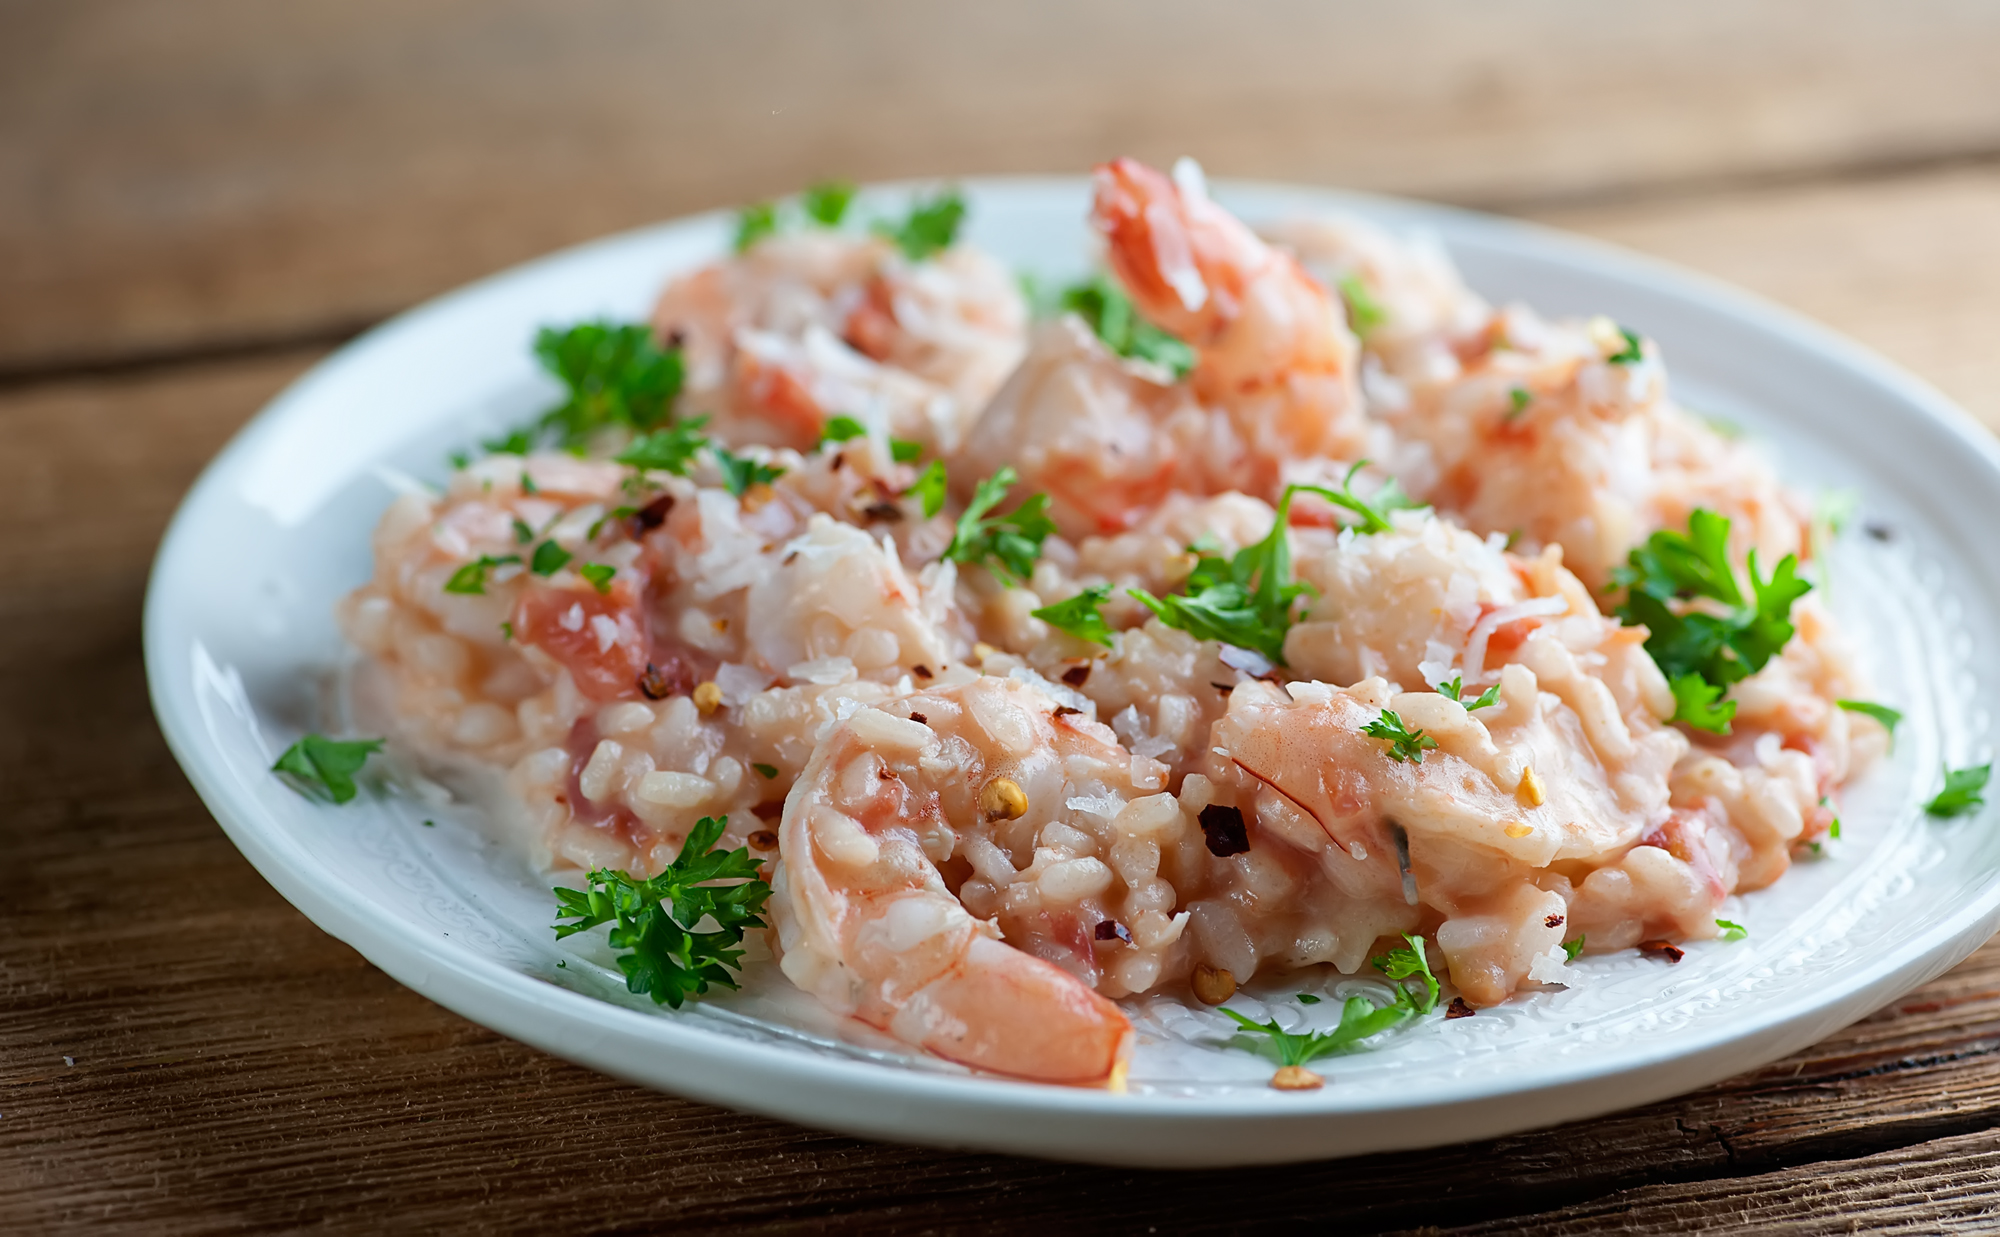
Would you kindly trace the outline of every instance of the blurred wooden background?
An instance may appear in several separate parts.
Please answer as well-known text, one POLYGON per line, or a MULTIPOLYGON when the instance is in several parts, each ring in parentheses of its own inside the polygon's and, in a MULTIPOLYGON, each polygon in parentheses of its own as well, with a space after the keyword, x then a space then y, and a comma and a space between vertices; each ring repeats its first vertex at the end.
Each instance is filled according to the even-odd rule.
POLYGON ((0 897, 0 1228, 210 1231, 240 1227, 594 1229, 861 1226, 877 1229, 1259 1229, 1311 1220, 1354 1228, 1830 1227, 1983 1228, 2000 1202, 2000 947, 1800 1057, 1698 1095, 1585 1125, 1473 1147, 1284 1170, 1163 1176, 866 1145, 636 1091, 496 1038, 393 984, 286 906, 234 852, 173 767, 148 713, 137 645, 144 572, 168 514, 201 465, 264 400, 353 332, 454 285, 554 247, 651 220, 789 190, 811 179, 1076 171, 1111 153, 1199 156, 1214 175, 1300 180, 1424 196, 1505 211, 1596 234, 1739 282, 1858 336, 2000 426, 2000 9, 1976 2, 1585 5, 1545 0, 1450 4, 1016 2, 1006 5, 317 0, 0 0, 0 521, 0 839, 17 872, 0 897))

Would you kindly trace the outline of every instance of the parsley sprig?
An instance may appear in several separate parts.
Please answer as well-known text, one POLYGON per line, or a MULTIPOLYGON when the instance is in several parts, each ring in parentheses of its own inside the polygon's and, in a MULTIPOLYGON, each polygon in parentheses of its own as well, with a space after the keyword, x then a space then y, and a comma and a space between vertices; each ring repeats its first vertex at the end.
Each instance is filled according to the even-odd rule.
MULTIPOLYGON (((958 520, 953 538, 941 557, 969 565, 982 563, 1008 583, 1024 580, 1031 572, 1046 538, 1058 530, 1047 513, 1048 495, 1036 492, 1006 514, 988 517, 1019 478, 1012 466, 1004 466, 977 486, 974 496, 958 520)), ((925 498, 926 515, 932 514, 929 497, 925 498)), ((941 478, 943 469, 935 465, 941 478)))
POLYGON ((500 556, 483 555, 456 568, 443 587, 445 592, 457 594, 483 595, 488 574, 491 569, 508 564, 517 564, 522 561, 519 555, 509 554, 500 556))
POLYGON ((523 454, 548 441, 569 450, 581 450, 599 431, 616 426, 643 433, 667 420, 684 381, 683 361, 678 347, 660 348, 649 326, 599 321, 539 330, 534 345, 535 357, 566 387, 566 399, 532 425, 486 445, 489 450, 523 454))
POLYGON ((690 832, 678 858, 656 877, 641 881, 621 871, 598 869, 589 873, 587 890, 556 888, 558 922, 552 926, 559 940, 606 923, 613 924, 608 937, 630 991, 678 1009, 688 998, 706 993, 711 984, 736 989, 732 971, 740 969, 744 931, 767 926, 759 915, 772 890, 758 875, 759 865, 746 848, 729 851, 714 849, 726 825, 726 818, 703 817, 690 832), (705 921, 714 925, 711 930, 697 931, 705 921))
POLYGON ((1675 720, 1720 734, 1728 734, 1736 703, 1722 699, 1731 685, 1760 669, 1792 639, 1791 606, 1813 586, 1798 577, 1796 557, 1786 554, 1767 580, 1760 575, 1755 550, 1748 557, 1750 596, 1746 598, 1726 554, 1731 521, 1705 508, 1692 512, 1687 534, 1661 529, 1628 554, 1628 564, 1613 572, 1613 586, 1627 589, 1626 598, 1613 610, 1626 625, 1645 625, 1650 631, 1645 645, 1671 684, 1678 705, 1675 720))
POLYGON ((695 454, 710 441, 698 431, 709 421, 706 415, 678 421, 667 427, 639 436, 614 457, 615 461, 638 469, 663 471, 684 476, 695 454))
POLYGON ((1422 728, 1411 731, 1395 711, 1384 709, 1379 716, 1361 729, 1362 734, 1385 741, 1389 744, 1386 754, 1397 763, 1410 762, 1421 763, 1424 750, 1434 749, 1438 746, 1434 738, 1426 734, 1422 728))
POLYGON ((944 507, 948 489, 948 476, 946 466, 942 460, 933 460, 904 494, 919 498, 926 519, 935 517, 944 507))
POLYGON ((740 499, 751 486, 773 482, 785 472, 784 467, 761 464, 749 456, 737 456, 719 445, 711 446, 711 452, 716 462, 726 489, 740 499))
POLYGON ((1329 1032, 1286 1032, 1275 1020, 1259 1023, 1226 1006, 1220 1010, 1248 1031, 1268 1038, 1282 1066, 1302 1066, 1318 1058, 1345 1049, 1435 1008, 1440 987, 1429 967, 1422 938, 1411 934, 1404 934, 1409 945, 1373 959, 1373 965, 1394 981, 1395 997, 1388 1005, 1379 1006, 1365 995, 1346 999, 1338 1025, 1329 1032), (1420 981, 1420 988, 1413 993, 1409 983, 1412 978, 1420 981))
POLYGON ((1101 273, 1062 291, 1057 308, 1079 315, 1106 346, 1117 355, 1154 363, 1170 371, 1176 381, 1185 377, 1195 365, 1193 348, 1142 318, 1125 292, 1101 273))
POLYGON ((1388 320, 1388 313, 1379 303, 1359 275, 1350 273, 1337 281, 1337 288, 1348 310, 1349 322, 1356 336, 1364 339, 1388 320))
MULTIPOLYGON (((869 433, 867 427, 854 417, 837 413, 826 420, 818 447, 823 448, 829 444, 837 444, 864 437, 869 433)), ((889 441, 892 459, 898 463, 911 463, 921 456, 923 448, 921 443, 892 437, 889 441)))
POLYGON ((836 228, 845 218, 856 192, 854 184, 843 180, 831 180, 813 184, 798 196, 796 213, 779 201, 761 201, 742 208, 737 215, 732 249, 739 254, 746 252, 764 239, 784 231, 794 219, 825 228, 836 228))
POLYGON ((1944 771, 1945 783, 1941 791, 1926 804, 1924 810, 1931 815, 1948 818, 1973 813, 1985 805, 1983 791, 1990 778, 1992 763, 1944 771))
POLYGON ((1043 620, 1052 626, 1084 640, 1107 646, 1111 645, 1113 633, 1101 612, 1102 605, 1108 600, 1111 590, 1110 585, 1097 585, 1085 589, 1065 601, 1031 611, 1032 616, 1043 620))
POLYGON ((894 241, 910 261, 922 261, 951 246, 968 208, 961 192, 955 187, 946 187, 931 198, 914 200, 908 214, 900 225, 880 220, 873 226, 878 233, 894 241))
POLYGON ((354 799, 358 791, 354 780, 370 755, 383 750, 385 740, 379 739, 341 741, 330 739, 316 733, 307 733, 285 750, 272 767, 272 771, 283 775, 292 787, 310 798, 322 798, 341 805, 354 799))
MULTIPOLYGON (((1437 692, 1455 701, 1463 703, 1464 688, 1461 673, 1446 681, 1442 681, 1435 685, 1437 692)), ((1468 712, 1488 707, 1496 703, 1500 690, 1499 685, 1495 684, 1484 691, 1473 701, 1464 705, 1468 712)))
POLYGON ((1904 715, 1899 710, 1877 703, 1853 699, 1837 699, 1836 704, 1841 709, 1866 715, 1882 725, 1888 732, 1892 741, 1897 727, 1904 715))

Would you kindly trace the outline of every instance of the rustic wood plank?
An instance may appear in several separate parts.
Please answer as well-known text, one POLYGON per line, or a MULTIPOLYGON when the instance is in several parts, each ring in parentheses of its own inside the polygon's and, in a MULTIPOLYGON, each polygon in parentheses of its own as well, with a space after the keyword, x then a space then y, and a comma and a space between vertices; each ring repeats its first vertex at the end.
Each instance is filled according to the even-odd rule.
POLYGON ((254 0, 20 0, 0 6, 0 320, 0 369, 16 371, 269 340, 333 338, 475 276, 565 243, 666 216, 792 189, 816 176, 890 177, 1077 170, 1112 153, 1202 156, 1218 174, 1290 178, 1484 203, 1522 203, 1656 185, 1989 155, 2000 150, 2000 91, 1990 67, 2000 10, 1959 0, 1900 5, 1712 0, 1576 12, 1555 0, 1338 6, 1291 0, 1232 6, 1104 0, 939 6, 885 0, 833 6, 786 0, 734 4, 397 0, 270 4, 254 0))
POLYGON ((151 1233, 332 1224, 423 1229, 621 1227, 1016 1231, 1029 1225, 1206 1231, 1338 1223, 1360 1230, 1417 1225, 1517 1225, 1541 1212, 1578 1227, 1610 1217, 1594 1199, 1622 1198, 1654 1228, 1719 1217, 1810 1223, 1831 1205, 1812 1182, 1865 1202, 1882 1221, 1941 1229, 1996 1192, 1987 1130, 2000 1121, 2000 942, 1921 991, 1791 1060, 1692 1096, 1568 1128, 1467 1146, 1284 1169, 1176 1174, 1107 1170, 862 1143, 636 1090, 499 1038, 399 987, 287 907, 229 846, 174 768, 147 710, 136 638, 144 565, 174 500, 227 433, 316 354, 308 352, 0 393, 0 424, 23 449, 0 455, 0 520, 17 534, 0 542, 0 609, 11 637, 0 649, 0 843, 14 870, 0 913, 0 1229, 103 1227, 151 1233), (1897 1204, 1899 1182, 1935 1195, 1897 1204))

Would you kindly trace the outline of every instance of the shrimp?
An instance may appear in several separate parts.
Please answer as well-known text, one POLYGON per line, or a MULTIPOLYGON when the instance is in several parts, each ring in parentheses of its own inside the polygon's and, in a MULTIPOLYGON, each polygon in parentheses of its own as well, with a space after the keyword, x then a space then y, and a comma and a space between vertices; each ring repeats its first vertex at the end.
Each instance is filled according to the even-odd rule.
POLYGON ((1013 278, 996 260, 968 246, 956 245, 927 260, 911 263, 885 239, 816 231, 766 238, 744 253, 677 279, 664 290, 652 316, 657 334, 680 343, 686 365, 685 409, 712 417, 711 431, 732 444, 770 443, 807 451, 818 441, 829 416, 854 416, 874 429, 945 452, 956 449, 968 424, 1021 357, 1027 312, 1013 278))
POLYGON ((1356 341, 1339 306, 1289 254, 1267 244, 1207 197, 1194 165, 1184 162, 1172 179, 1129 158, 1097 167, 1092 223, 1106 239, 1108 261, 1143 315, 1194 347, 1198 359, 1190 378, 1196 396, 1226 412, 1247 452, 1243 476, 1231 487, 1274 498, 1284 463, 1295 458, 1353 458, 1367 449, 1368 432, 1356 383, 1356 341))
POLYGON ((1158 792, 1165 770, 1120 748, 1109 730, 1021 681, 982 676, 960 685, 857 711, 827 732, 785 804, 772 904, 785 974, 830 1007, 941 1057, 980 1069, 1045 1082, 1103 1086, 1118 1079, 1133 1036, 1127 1017, 1095 987, 1114 992, 1152 986, 1186 919, 1172 916, 1174 890, 1156 876, 1161 840, 1191 830, 1173 797, 1158 792))

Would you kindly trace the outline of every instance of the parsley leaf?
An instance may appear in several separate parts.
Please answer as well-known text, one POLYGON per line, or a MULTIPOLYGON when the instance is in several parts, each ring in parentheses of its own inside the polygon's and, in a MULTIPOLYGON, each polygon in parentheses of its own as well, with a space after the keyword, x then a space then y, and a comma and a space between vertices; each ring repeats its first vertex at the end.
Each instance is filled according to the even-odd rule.
POLYGON ((1353 477, 1371 461, 1363 459, 1352 465, 1343 479, 1340 490, 1313 485, 1296 485, 1288 487, 1287 495, 1294 491, 1312 493, 1361 518, 1356 530, 1367 535, 1391 531, 1392 527, 1387 515, 1396 510, 1421 508, 1403 493, 1397 482, 1392 479, 1379 489, 1370 501, 1361 498, 1352 491, 1353 477))
POLYGON ((1641 361, 1643 354, 1641 336, 1622 326, 1615 328, 1624 341, 1624 347, 1617 352, 1606 357, 1606 361, 1611 364, 1629 365, 1641 361))
POLYGON ((614 924, 607 938, 626 977, 628 990, 677 1009, 689 998, 706 993, 711 984, 732 988, 738 986, 731 972, 740 969, 744 931, 767 926, 759 914, 771 893, 748 849, 714 850, 727 818, 703 817, 690 832, 678 858, 656 877, 641 881, 624 872, 602 869, 589 872, 587 890, 557 889, 557 940, 605 923, 614 924), (711 931, 696 931, 705 920, 716 925, 711 931))
POLYGON ((905 492, 906 496, 917 496, 921 501, 926 519, 934 517, 943 509, 948 489, 948 479, 945 463, 941 460, 934 460, 905 492))
POLYGON ((541 436, 553 435, 559 446, 579 450, 597 431, 613 425, 644 432, 666 419, 683 383, 683 364, 679 347, 659 348, 648 325, 587 322, 565 329, 543 328, 536 337, 533 351, 546 369, 563 383, 568 392, 565 402, 545 414, 532 430, 517 432, 508 445, 530 446, 541 436))
POLYGON ((614 457, 615 461, 638 469, 663 471, 685 476, 694 454, 709 441, 699 431, 708 422, 706 416, 678 421, 667 427, 639 436, 614 457))
POLYGON ((892 460, 897 463, 914 463, 923 453, 923 445, 919 442, 894 438, 889 439, 892 460))
MULTIPOLYGON (((1463 689, 1462 675, 1456 675, 1450 680, 1436 684, 1436 691, 1452 700, 1462 702, 1463 689)), ((1497 702, 1500 687, 1496 684, 1483 691, 1472 703, 1464 705, 1468 712, 1491 706, 1497 702)))
POLYGON ((908 215, 899 226, 881 220, 875 225, 876 231, 894 241, 910 261, 922 261, 953 244, 967 208, 961 192, 954 187, 942 190, 933 198, 914 202, 908 215))
POLYGON ((779 770, 776 766, 765 763, 753 763, 751 767, 761 776, 767 779, 774 779, 778 776, 779 770))
POLYGON ((1439 984, 1428 964, 1424 939, 1414 934, 1404 933, 1407 947, 1394 949, 1385 954, 1371 959, 1371 965, 1401 986, 1409 979, 1418 978, 1424 987, 1424 995, 1413 997, 1415 1014, 1427 1014, 1435 1007, 1439 994, 1439 984))
POLYGON ((829 180, 812 185, 801 194, 800 201, 805 214, 813 222, 824 227, 836 227, 842 222, 856 193, 856 185, 844 180, 829 180))
POLYGON ((1992 765, 1987 764, 1959 769, 1945 769, 1945 786, 1923 809, 1929 814, 1941 817, 1952 817, 1972 813, 1984 806, 1983 790, 1989 779, 1992 765))
POLYGON ((1659 530, 1629 553, 1627 565, 1613 571, 1613 585, 1627 589, 1626 599, 1612 610, 1626 624, 1648 627, 1647 649, 1674 687, 1679 706, 1675 720, 1724 734, 1734 707, 1715 705, 1732 684, 1761 669, 1794 636, 1789 610, 1812 586, 1798 577, 1796 557, 1785 555, 1767 580, 1760 576, 1754 549, 1747 558, 1751 596, 1746 599, 1727 557, 1730 520, 1704 508, 1690 514, 1688 533, 1659 530), (1700 691, 1680 680, 1694 676, 1714 691, 1700 691))
POLYGON ((1380 715, 1361 730, 1364 735, 1386 741, 1391 745, 1386 754, 1398 763, 1407 761, 1421 763, 1423 751, 1437 748, 1437 743, 1420 728, 1414 731, 1407 730, 1399 714, 1385 708, 1380 715))
POLYGON ((1350 324, 1356 336, 1365 339, 1369 334, 1388 320, 1388 314, 1376 299, 1359 275, 1350 273, 1338 281, 1337 288, 1347 307, 1350 324))
POLYGON ((1295 997, 1301 1004, 1310 1005, 1315 1005, 1321 1002, 1321 998, 1316 995, 1308 993, 1300 993, 1295 997))
POLYGON ((481 555, 476 559, 460 566, 449 578, 443 587, 444 592, 459 594, 483 595, 488 570, 504 564, 521 562, 520 556, 511 554, 502 556, 481 555))
POLYGON ((272 767, 272 771, 284 775, 294 788, 308 797, 329 799, 336 804, 343 804, 355 798, 357 791, 354 779, 370 755, 383 749, 385 741, 381 739, 338 741, 313 733, 307 733, 285 750, 272 767))
POLYGON ((745 253, 759 241, 776 233, 778 224, 776 203, 765 201, 751 204, 738 211, 733 247, 734 251, 739 254, 745 253))
POLYGON ((529 563, 530 569, 534 574, 545 577, 551 575, 569 562, 573 556, 553 541, 543 541, 534 551, 529 563))
POLYGON ((1113 632, 1101 614, 1101 607, 1110 596, 1110 585, 1097 585, 1085 589, 1065 601, 1031 611, 1032 615, 1063 631, 1084 640, 1107 646, 1111 645, 1113 632))
POLYGON ((823 447, 829 443, 840 443, 866 436, 868 430, 858 419, 845 414, 837 414, 828 418, 823 427, 819 446, 823 447))
POLYGON ((1505 415, 1504 420, 1511 422, 1520 416, 1527 408, 1532 400, 1532 395, 1527 389, 1520 387, 1512 387, 1509 392, 1510 409, 1505 415))
POLYGON ((977 486, 974 497, 958 519, 954 536, 941 557, 966 564, 984 564, 1009 584, 1027 578, 1040 554, 1043 541, 1058 530, 1046 513, 1048 495, 1040 493, 1032 495, 1007 514, 988 518, 986 513, 998 505, 1019 478, 1012 466, 1004 466, 977 486))
POLYGON ((1344 1049, 1402 1023, 1415 1015, 1414 1006, 1401 1001, 1378 1007, 1365 996, 1354 996, 1345 1000, 1339 1025, 1330 1032, 1286 1032, 1273 1020, 1262 1023, 1255 1022, 1234 1010, 1225 1007, 1219 1010, 1248 1031, 1267 1037, 1275 1049, 1281 1066, 1302 1066, 1318 1058, 1344 1049))
POLYGON ((1564 942, 1563 946, 1566 956, 1566 962, 1574 962, 1585 946, 1586 936, 1580 935, 1573 940, 1564 942))
POLYGON ((740 499, 751 486, 770 483, 783 475, 785 468, 762 464, 747 456, 738 456, 719 446, 712 446, 711 451, 721 472, 724 485, 730 493, 740 499))
POLYGON ((1189 345, 1151 324, 1137 313, 1130 299, 1117 285, 1101 274, 1061 292, 1058 308, 1079 315, 1114 354, 1154 363, 1170 371, 1178 382, 1194 368, 1195 354, 1189 345))
POLYGON ((512 524, 515 539, 518 544, 526 544, 534 540, 535 534, 533 529, 522 520, 514 517, 512 524))
POLYGON ((1736 710, 1735 701, 1720 701, 1724 689, 1709 682, 1699 674, 1691 673, 1674 677, 1668 682, 1677 705, 1673 720, 1719 735, 1729 735, 1736 710))
POLYGON ((1747 929, 1739 923, 1718 918, 1714 921, 1717 927, 1723 929, 1722 939, 1727 942, 1733 942, 1745 939, 1748 935, 1747 929))
POLYGON ((1896 728, 1903 716, 1900 711, 1881 704, 1851 699, 1838 699, 1835 704, 1842 709, 1862 714, 1871 717, 1885 728, 1893 739, 1896 728))
POLYGON ((581 576, 601 594, 608 594, 617 569, 609 564, 594 563, 586 563, 578 569, 581 576))

